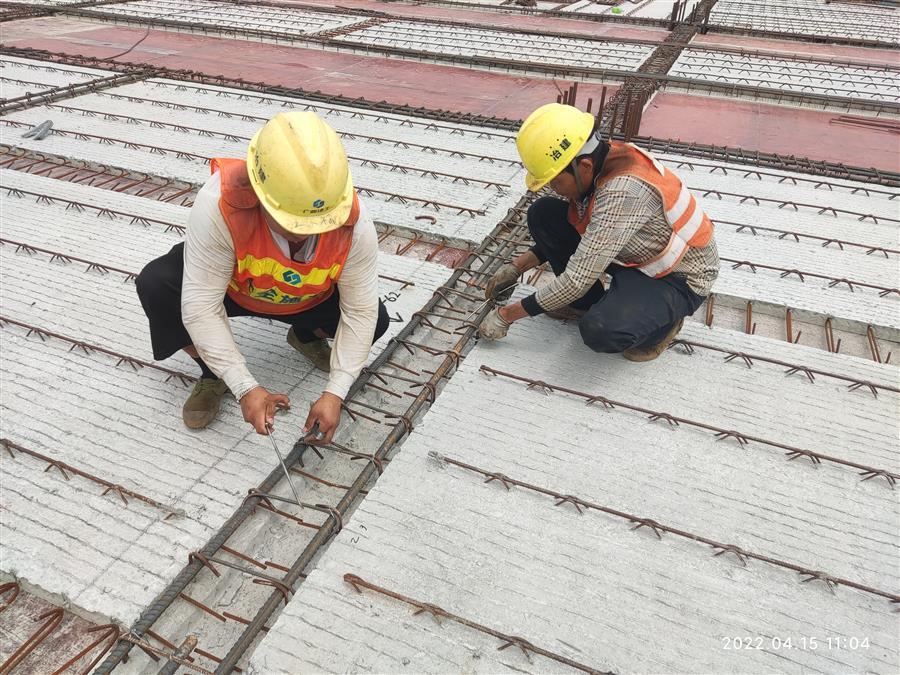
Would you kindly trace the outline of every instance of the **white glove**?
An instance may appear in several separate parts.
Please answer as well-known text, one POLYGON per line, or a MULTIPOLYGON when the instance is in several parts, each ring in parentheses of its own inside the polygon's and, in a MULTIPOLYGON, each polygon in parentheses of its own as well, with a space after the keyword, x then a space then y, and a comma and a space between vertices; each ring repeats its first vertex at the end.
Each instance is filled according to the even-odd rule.
POLYGON ((500 316, 499 308, 495 308, 484 319, 479 328, 479 333, 481 337, 492 341, 502 339, 507 335, 510 324, 500 316))
POLYGON ((485 298, 507 300, 511 295, 511 289, 516 283, 520 274, 517 268, 511 263, 506 263, 490 278, 485 287, 485 298))

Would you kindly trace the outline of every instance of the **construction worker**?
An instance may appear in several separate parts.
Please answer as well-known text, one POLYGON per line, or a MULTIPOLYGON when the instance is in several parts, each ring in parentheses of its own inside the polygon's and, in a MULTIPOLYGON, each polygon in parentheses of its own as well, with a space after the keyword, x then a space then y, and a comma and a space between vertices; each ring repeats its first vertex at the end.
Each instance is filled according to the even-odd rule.
POLYGON ((198 363, 201 375, 183 407, 183 422, 191 429, 205 428, 214 418, 228 388, 239 402, 244 418, 259 434, 267 434, 277 409, 289 407, 288 395, 268 391, 253 378, 235 342, 226 317, 259 316, 290 324, 286 340, 321 370, 329 372, 327 387, 310 409, 303 432, 316 430, 317 438, 329 443, 340 421, 342 401, 365 362, 372 344, 386 331, 390 318, 377 293, 378 243, 374 224, 354 189, 344 149, 335 131, 312 112, 289 112, 275 115, 251 138, 246 159, 213 159, 210 177, 198 193, 188 218, 185 242, 147 265, 137 279, 137 292, 149 320, 154 359, 162 360, 183 349, 198 363), (334 337, 333 350, 325 341, 334 337))
POLYGON ((486 298, 504 297, 522 273, 548 261, 557 278, 520 302, 492 309, 480 327, 480 335, 491 340, 502 339, 514 321, 541 314, 577 320, 584 344, 598 353, 621 353, 631 361, 651 361, 664 351, 681 329, 684 317, 693 314, 709 293, 718 273, 719 261, 711 222, 680 179, 648 153, 631 144, 601 140, 594 117, 573 107, 554 103, 537 108, 523 123, 516 138, 517 149, 527 171, 526 187, 535 192, 548 185, 564 200, 548 196, 537 199, 528 210, 527 221, 535 246, 503 267, 486 283, 486 298), (603 287, 604 272, 612 276, 609 288, 603 287))

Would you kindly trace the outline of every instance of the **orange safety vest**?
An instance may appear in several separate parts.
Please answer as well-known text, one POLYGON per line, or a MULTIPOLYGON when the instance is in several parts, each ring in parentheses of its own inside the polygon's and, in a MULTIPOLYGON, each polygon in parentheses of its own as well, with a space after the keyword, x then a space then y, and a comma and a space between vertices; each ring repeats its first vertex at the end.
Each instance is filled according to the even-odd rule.
POLYGON ((635 267, 649 276, 657 278, 667 275, 674 270, 690 247, 703 248, 709 243, 713 235, 713 225, 694 197, 675 174, 663 166, 650 154, 632 144, 610 141, 611 146, 600 175, 595 180, 595 190, 583 215, 579 216, 575 201, 569 200, 568 220, 582 236, 590 220, 599 188, 614 178, 623 175, 631 175, 653 187, 661 196, 666 220, 673 230, 668 243, 659 254, 642 263, 618 263, 627 267, 635 267))
POLYGON ((313 258, 309 263, 299 263, 284 255, 272 237, 257 196, 249 180, 245 160, 217 158, 211 161, 211 172, 220 171, 221 196, 219 207, 232 237, 236 260, 226 294, 243 308, 260 313, 278 315, 295 314, 309 309, 327 300, 334 291, 334 284, 339 278, 351 246, 353 229, 359 215, 359 203, 355 192, 351 213, 344 226, 320 235, 313 258))

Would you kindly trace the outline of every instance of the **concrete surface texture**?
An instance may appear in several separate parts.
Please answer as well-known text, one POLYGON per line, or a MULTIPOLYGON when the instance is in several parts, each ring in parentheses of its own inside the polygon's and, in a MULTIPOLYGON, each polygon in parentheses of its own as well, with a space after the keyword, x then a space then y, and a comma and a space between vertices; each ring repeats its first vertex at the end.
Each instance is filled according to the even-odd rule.
POLYGON ((783 57, 752 56, 685 49, 670 71, 672 75, 697 79, 768 87, 792 91, 809 92, 868 100, 897 102, 900 98, 900 88, 897 69, 863 65, 834 63, 811 63, 783 57))
POLYGON ((223 28, 260 29, 282 33, 286 35, 307 34, 349 26, 362 19, 352 15, 326 14, 299 10, 260 6, 239 6, 201 0, 140 0, 140 2, 104 5, 99 6, 90 11, 139 17, 160 18, 186 22, 212 24, 223 28))
MULTIPOLYGON (((152 496, 172 510, 152 509, 137 502, 126 508, 85 481, 67 481, 57 472, 42 473, 40 461, 23 455, 4 459, 3 570, 91 612, 130 624, 183 564, 187 553, 199 547, 228 515, 233 503, 266 474, 273 455, 268 442, 247 428, 234 401, 225 402, 220 419, 202 434, 184 434, 179 409, 189 389, 176 376, 116 363, 117 359, 52 338, 42 339, 12 325, 4 329, 1 436, 152 496), (173 509, 182 515, 165 520, 173 509)), ((129 221, 141 216, 183 225, 188 209, 6 170, 0 176, 3 188, 60 197, 52 203, 38 202, 30 195, 4 197, 3 239, 135 272, 181 239, 159 222, 147 227, 129 221), (83 206, 80 212, 62 199, 117 211, 113 219, 83 206)), ((1 303, 5 317, 145 361, 152 361, 145 319, 132 284, 120 274, 102 272, 7 245, 0 247, 1 303), (42 278, 46 291, 38 301, 17 291, 15 279, 42 278)), ((235 336, 258 380, 291 396, 294 406, 283 422, 285 429, 297 427, 325 382, 308 361, 285 345, 285 328, 250 318, 233 321, 235 336)), ((379 272, 402 281, 382 279, 380 290, 391 312, 407 319, 443 280, 448 270, 432 263, 383 255, 379 272)), ((193 378, 197 368, 181 353, 163 365, 193 378)), ((402 322, 373 348, 374 357, 402 322)))
POLYGON ((894 8, 835 2, 826 4, 815 0, 721 0, 714 5, 710 18, 710 24, 799 34, 857 38, 864 34, 867 39, 898 43, 897 18, 894 8))
MULTIPOLYGON (((475 349, 430 412, 252 657, 251 673, 330 670, 345 672, 497 671, 574 672, 572 668, 517 649, 496 650, 504 642, 426 612, 415 617, 407 604, 367 591, 359 594, 342 579, 346 572, 602 671, 629 672, 892 671, 900 658, 896 637, 898 617, 883 598, 820 583, 804 584, 795 572, 756 561, 742 563, 705 545, 644 529, 629 532, 627 520, 577 508, 519 488, 503 489, 502 475, 780 559, 893 589, 899 503, 887 484, 860 483, 852 470, 787 463, 781 453, 716 439, 712 433, 648 422, 646 414, 584 406, 584 401, 478 372, 481 365, 708 423, 896 467, 896 393, 878 400, 847 392, 843 386, 785 378, 780 370, 724 363, 720 355, 670 352, 646 367, 586 351, 574 326, 543 318, 515 325, 508 341, 475 349), (495 479, 438 461, 436 453, 498 475, 495 479), (857 649, 837 649, 839 635, 847 643, 855 635, 857 649), (788 415, 771 416, 773 398, 788 415), (733 648, 749 639, 751 648, 733 648), (864 636, 870 648, 857 648, 864 636)), ((798 363, 819 363, 817 351, 754 338, 753 347, 798 363)), ((687 329, 684 337, 722 345, 748 340, 731 331, 687 329)), ((844 358, 845 367, 869 370, 870 364, 844 358)), ((896 378, 896 368, 880 366, 882 377, 896 378)))
POLYGON ((511 134, 483 135, 483 131, 458 125, 424 123, 409 127, 401 116, 385 114, 360 115, 341 107, 290 101, 275 96, 253 95, 213 87, 156 81, 119 87, 3 118, 5 123, 49 119, 55 123, 52 136, 41 141, 16 140, 20 146, 200 183, 209 175, 208 157, 244 155, 250 136, 270 117, 285 109, 314 109, 335 126, 344 141, 356 185, 367 198, 375 220, 386 224, 425 230, 456 239, 479 242, 514 202, 522 180, 522 169, 515 159, 515 148, 511 134), (139 141, 132 133, 140 128, 139 141))
MULTIPOLYGON (((139 81, 17 107, 7 99, 101 79, 115 72, 23 58, 22 51, 1 56, 0 237, 0 589, 9 579, 57 606, 128 631, 265 477, 279 470, 271 445, 248 427, 230 396, 216 421, 200 434, 184 430, 179 411, 198 369, 184 354, 155 364, 132 276, 180 241, 193 193, 209 174, 209 157, 243 156, 249 137, 271 116, 286 109, 314 110, 339 131, 355 182, 379 229, 379 293, 393 319, 348 403, 336 445, 306 450, 290 472, 303 504, 290 505, 291 487, 282 478, 213 555, 142 635, 165 654, 192 632, 201 638, 192 666, 212 672, 228 655, 267 600, 278 605, 236 664, 254 675, 307 672, 895 672, 900 670, 897 553, 900 542, 898 403, 900 184, 892 118, 864 106, 897 104, 896 51, 772 39, 771 30, 886 40, 895 11, 844 3, 718 1, 712 21, 752 33, 698 35, 670 70, 702 91, 710 81, 780 89, 792 95, 778 104, 665 90, 651 98, 639 134, 700 143, 656 154, 682 178, 714 221, 722 268, 712 296, 686 324, 673 348, 646 365, 587 350, 576 323, 541 317, 516 323, 502 343, 466 342, 480 311, 485 268, 527 248, 523 172, 515 145, 514 121, 568 89, 579 73, 551 80, 527 67, 660 68, 651 55, 670 32, 626 20, 668 16, 671 2, 628 2, 623 20, 599 20, 610 5, 542 2, 533 10, 486 3, 271 1, 139 0, 69 9, 48 1, 14 5, 46 15, 3 22, 4 48, 31 47, 150 68, 139 81), (204 85, 178 69, 321 92, 301 99, 248 83, 245 88, 204 85), (860 181, 784 169, 799 157, 848 164, 860 181), (796 92, 856 101, 841 110, 794 105, 796 92), (281 595, 276 584, 312 550, 295 583, 281 595), (47 119, 54 129, 43 141, 21 135, 47 119), (460 125, 454 112, 503 117, 460 125), (782 163, 753 160, 756 151, 779 153, 782 163), (141 22, 158 18, 184 22, 175 29, 141 22), (360 97, 355 105, 332 103, 328 95, 360 97), (708 145, 735 147, 727 162, 708 145), (419 321, 409 339, 390 341, 419 321), (402 103, 427 109, 405 115, 402 103)), ((242 318, 232 322, 235 338, 260 382, 291 397, 292 409, 277 418, 275 440, 289 452, 326 377, 286 344, 283 324, 242 318)), ((30 633, 14 619, 39 610, 0 591, 0 668, 30 633)), ((161 665, 136 648, 115 673, 157 673, 161 665)), ((56 633, 45 644, 49 673, 76 653, 56 633)), ((599 102, 604 81, 579 84, 578 106, 599 102)), ((522 278, 516 299, 552 279, 545 270, 522 278)), ((621 91, 633 91, 634 81, 608 86, 605 121, 621 91)))
MULTIPOLYGON (((534 101, 556 100, 559 84, 545 78, 473 69, 462 63, 454 67, 314 49, 303 49, 237 39, 152 30, 148 33, 139 28, 96 23, 79 19, 55 18, 27 19, 5 23, 4 40, 14 46, 26 46, 71 54, 108 58, 134 48, 119 59, 125 63, 145 63, 178 69, 188 64, 191 68, 255 82, 259 81, 354 98, 361 96, 371 100, 517 119, 526 117, 534 107, 534 101)), ((582 98, 599 103, 603 87, 608 88, 608 98, 616 91, 617 85, 584 83, 578 88, 582 98)))
POLYGON ((37 63, 31 60, 8 57, 4 57, 0 62, 2 69, 0 80, 2 84, 2 97, 6 99, 19 97, 30 93, 34 94, 46 91, 56 87, 83 83, 111 75, 111 72, 97 69, 76 67, 63 65, 37 63))
POLYGON ((536 35, 513 35, 487 30, 448 26, 430 26, 408 22, 390 22, 355 31, 342 37, 342 41, 402 48, 458 56, 475 56, 546 64, 569 65, 598 69, 636 70, 653 50, 649 45, 594 41, 590 42, 573 38, 547 37, 536 35))
POLYGON ((4 4, 19 5, 23 5, 44 6, 48 7, 75 4, 80 2, 80 0, 10 0, 4 4))

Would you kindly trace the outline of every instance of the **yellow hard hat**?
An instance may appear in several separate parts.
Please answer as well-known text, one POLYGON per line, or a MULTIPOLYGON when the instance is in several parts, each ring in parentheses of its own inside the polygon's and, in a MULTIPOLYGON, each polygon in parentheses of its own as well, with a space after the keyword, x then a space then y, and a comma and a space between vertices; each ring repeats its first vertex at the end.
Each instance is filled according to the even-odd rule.
POLYGON ((541 106, 531 113, 521 126, 516 138, 516 145, 521 159, 527 171, 525 179, 527 190, 538 191, 566 168, 589 138, 594 126, 594 116, 572 106, 554 103, 541 106))
POLYGON ((353 184, 344 148, 335 131, 313 112, 285 112, 272 117, 252 138, 248 147, 247 166, 250 181, 261 203, 279 225, 293 234, 304 235, 322 233, 339 228, 347 221, 353 205, 353 184))

